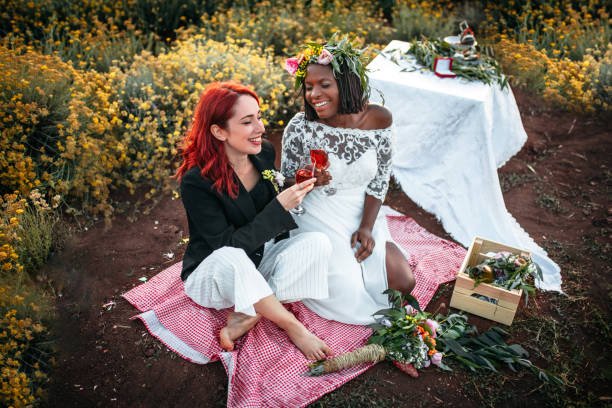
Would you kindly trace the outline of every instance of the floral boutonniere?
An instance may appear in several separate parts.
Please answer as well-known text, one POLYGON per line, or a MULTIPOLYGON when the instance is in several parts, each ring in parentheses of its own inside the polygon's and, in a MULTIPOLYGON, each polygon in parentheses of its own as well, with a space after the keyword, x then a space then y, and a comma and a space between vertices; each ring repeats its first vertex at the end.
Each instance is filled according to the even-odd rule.
POLYGON ((269 181, 273 186, 277 195, 280 191, 280 190, 284 185, 285 178, 282 173, 271 169, 267 169, 262 172, 263 179, 269 181))

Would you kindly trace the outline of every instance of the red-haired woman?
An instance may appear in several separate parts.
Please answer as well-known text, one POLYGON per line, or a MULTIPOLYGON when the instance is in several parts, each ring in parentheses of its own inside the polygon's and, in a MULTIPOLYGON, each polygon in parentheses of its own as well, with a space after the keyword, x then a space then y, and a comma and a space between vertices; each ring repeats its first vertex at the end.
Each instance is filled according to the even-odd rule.
POLYGON ((265 130, 261 120, 258 97, 252 90, 236 83, 212 83, 203 93, 197 106, 191 130, 186 136, 183 147, 183 162, 177 172, 183 202, 188 220, 190 239, 183 260, 182 277, 187 295, 197 303, 205 307, 219 309, 234 307, 220 333, 220 345, 227 350, 233 350, 235 340, 252 328, 261 317, 271 320, 284 330, 293 342, 308 359, 320 359, 332 353, 327 345, 303 326, 280 302, 307 298, 322 299, 328 296, 327 267, 332 245, 324 234, 313 232, 289 238, 288 232, 297 226, 288 211, 300 204, 305 195, 313 188, 314 178, 295 185, 281 192, 274 167, 275 152, 273 146, 262 138, 265 130))

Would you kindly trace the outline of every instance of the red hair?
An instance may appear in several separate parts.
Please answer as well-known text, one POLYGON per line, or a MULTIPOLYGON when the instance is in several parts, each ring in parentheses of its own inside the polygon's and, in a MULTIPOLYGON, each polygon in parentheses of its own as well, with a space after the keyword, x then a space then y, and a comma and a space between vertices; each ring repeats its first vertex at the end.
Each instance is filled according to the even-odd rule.
POLYGON ((226 154, 223 142, 214 137, 211 131, 211 125, 217 125, 225 129, 228 121, 234 114, 234 106, 239 96, 244 95, 252 96, 259 103, 259 98, 254 91, 242 85, 231 82, 216 82, 210 84, 203 92, 196 108, 192 125, 185 137, 182 146, 182 153, 183 161, 175 175, 179 181, 188 170, 195 166, 200 166, 202 177, 213 181, 213 187, 220 193, 226 192, 231 198, 236 198, 238 194, 238 185, 234 177, 235 173, 226 154))

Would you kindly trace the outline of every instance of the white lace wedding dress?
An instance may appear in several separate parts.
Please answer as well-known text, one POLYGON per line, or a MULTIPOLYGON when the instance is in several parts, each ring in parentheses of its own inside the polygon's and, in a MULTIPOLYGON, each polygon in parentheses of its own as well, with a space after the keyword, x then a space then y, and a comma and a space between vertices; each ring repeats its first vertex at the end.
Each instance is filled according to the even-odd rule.
POLYGON ((358 228, 361 221, 366 193, 383 201, 388 187, 391 168, 392 144, 392 128, 369 130, 336 128, 305 119, 304 113, 297 113, 285 128, 282 146, 281 171, 285 177, 294 177, 302 160, 309 157, 310 149, 322 149, 328 152, 330 164, 328 170, 333 178, 332 185, 337 191, 335 195, 327 196, 323 191, 323 187, 317 187, 307 195, 302 204, 306 211, 305 215, 293 216, 300 228, 291 232, 297 234, 309 231, 320 231, 328 234, 333 246, 329 270, 329 298, 320 300, 303 300, 306 306, 324 318, 352 324, 369 324, 374 322, 373 313, 388 306, 387 296, 381 293, 387 289, 387 283, 385 259, 387 242, 392 240, 389 234, 385 216, 379 212, 373 231, 375 245, 373 253, 361 264, 357 262, 350 244, 350 237, 358 228))

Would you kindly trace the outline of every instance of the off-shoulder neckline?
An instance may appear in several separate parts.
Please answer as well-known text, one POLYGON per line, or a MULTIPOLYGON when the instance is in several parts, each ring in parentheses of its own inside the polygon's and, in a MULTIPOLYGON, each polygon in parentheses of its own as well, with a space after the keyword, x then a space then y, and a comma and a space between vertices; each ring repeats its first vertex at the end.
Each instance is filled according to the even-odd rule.
POLYGON ((388 131, 392 129, 392 125, 386 128, 370 129, 349 128, 341 127, 337 127, 331 126, 321 122, 315 121, 311 121, 305 118, 305 113, 300 111, 303 120, 307 123, 315 125, 320 125, 326 128, 338 131, 347 132, 345 131, 354 132, 379 132, 388 131))

